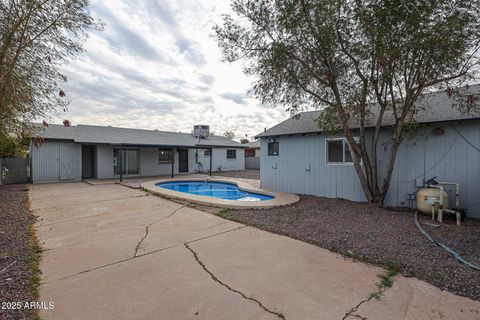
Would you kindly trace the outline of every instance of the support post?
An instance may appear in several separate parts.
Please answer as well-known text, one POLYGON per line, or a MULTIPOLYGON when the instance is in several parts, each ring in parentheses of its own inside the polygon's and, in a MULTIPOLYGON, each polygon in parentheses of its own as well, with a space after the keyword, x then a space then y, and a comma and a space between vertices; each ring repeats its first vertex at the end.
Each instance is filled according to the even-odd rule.
POLYGON ((120 145, 119 154, 119 168, 120 178, 120 182, 123 182, 123 157, 122 152, 123 154, 122 145, 120 145))
POLYGON ((172 148, 172 152, 171 165, 171 178, 174 178, 174 165, 175 153, 174 149, 175 150, 177 149, 172 148))
POLYGON ((209 174, 211 177, 212 173, 212 166, 213 152, 213 148, 210 148, 210 161, 209 165, 210 165, 209 174))

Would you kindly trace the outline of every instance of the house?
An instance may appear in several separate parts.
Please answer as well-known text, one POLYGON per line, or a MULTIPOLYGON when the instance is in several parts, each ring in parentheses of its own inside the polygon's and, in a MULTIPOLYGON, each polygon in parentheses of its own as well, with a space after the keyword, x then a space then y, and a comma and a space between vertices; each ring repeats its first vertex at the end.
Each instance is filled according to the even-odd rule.
POLYGON ((260 168, 260 140, 256 140, 245 144, 247 147, 245 150, 245 168, 248 169, 255 169, 259 170, 260 168))
POLYGON ((30 147, 31 167, 31 175, 33 183, 68 180, 78 180, 90 178, 101 179, 140 176, 172 175, 180 173, 187 173, 236 170, 245 170, 244 152, 245 146, 230 139, 210 134, 208 126, 195 126, 192 133, 184 133, 149 130, 132 129, 103 126, 80 125, 67 127, 60 125, 51 125, 44 127, 38 125, 36 134, 41 138, 34 140, 30 147))
MULTIPOLYGON (((414 116, 418 126, 412 134, 405 135, 398 152, 390 185, 384 204, 390 207, 415 207, 415 191, 427 180, 435 176, 438 181, 451 181, 460 183, 461 206, 468 209, 467 216, 480 218, 480 112, 465 113, 460 110, 456 99, 445 92, 434 92, 423 96, 419 102, 414 116)), ((342 135, 330 135, 323 132, 316 121, 321 111, 302 112, 256 136, 261 139, 261 184, 262 188, 294 193, 344 199, 355 201, 366 201, 363 191, 351 160, 349 147, 342 135)), ((377 149, 378 156, 379 176, 384 173, 388 155, 388 145, 392 135, 390 114, 384 120, 377 149)), ((469 98, 478 99, 480 91, 479 84, 465 88, 469 98)), ((373 129, 369 128, 366 133, 367 145, 371 141, 373 129)), ((450 203, 454 203, 454 190, 449 190, 450 203)), ((384 178, 380 176, 379 181, 384 178)))

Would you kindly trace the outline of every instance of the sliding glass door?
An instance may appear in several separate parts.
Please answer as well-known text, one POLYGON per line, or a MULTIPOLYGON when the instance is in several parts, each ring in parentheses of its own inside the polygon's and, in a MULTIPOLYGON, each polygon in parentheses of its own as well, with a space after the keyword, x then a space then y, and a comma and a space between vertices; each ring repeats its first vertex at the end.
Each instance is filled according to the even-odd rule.
POLYGON ((120 161, 121 165, 122 174, 139 174, 139 149, 122 149, 121 160, 120 159, 120 149, 114 149, 113 161, 114 163, 114 174, 119 176, 120 172, 120 161))

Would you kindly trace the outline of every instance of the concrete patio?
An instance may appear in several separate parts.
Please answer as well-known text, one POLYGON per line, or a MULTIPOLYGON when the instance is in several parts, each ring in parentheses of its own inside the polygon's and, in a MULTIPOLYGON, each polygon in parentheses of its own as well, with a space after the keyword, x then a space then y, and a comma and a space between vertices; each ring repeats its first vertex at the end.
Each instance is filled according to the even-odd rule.
POLYGON ((42 281, 40 288, 40 301, 54 302, 54 309, 41 311, 42 319, 304 319, 480 319, 480 303, 442 291, 419 280, 397 276, 392 287, 378 300, 369 298, 371 293, 377 290, 378 275, 384 273, 382 269, 356 262, 318 247, 236 223, 132 188, 137 182, 131 181, 131 188, 113 183, 88 184, 84 182, 32 185, 30 193, 32 212, 39 217, 36 228, 38 238, 43 249, 41 265, 42 281))

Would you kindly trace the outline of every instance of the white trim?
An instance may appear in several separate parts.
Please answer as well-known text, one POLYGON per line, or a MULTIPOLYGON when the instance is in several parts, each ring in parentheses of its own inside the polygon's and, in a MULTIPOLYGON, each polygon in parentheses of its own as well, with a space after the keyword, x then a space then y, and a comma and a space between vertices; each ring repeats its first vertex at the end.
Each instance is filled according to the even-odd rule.
MULTIPOLYGON (((345 146, 349 146, 348 143, 347 139, 344 137, 338 137, 334 138, 325 138, 325 165, 342 166, 353 166, 353 159, 352 157, 352 162, 345 162, 345 146), (328 159, 328 142, 331 141, 339 141, 339 140, 343 141, 343 145, 342 143, 343 148, 342 152, 343 158, 343 162, 329 162, 328 159)), ((351 149, 350 152, 351 154, 351 149)))

